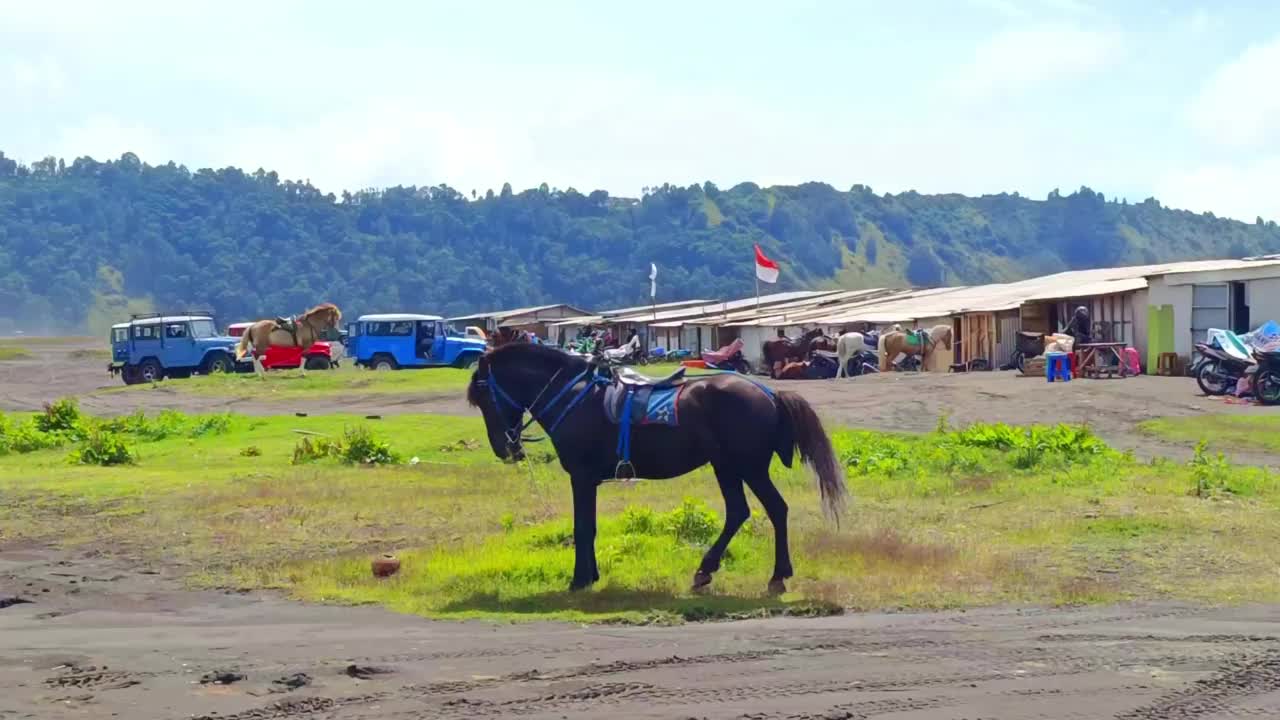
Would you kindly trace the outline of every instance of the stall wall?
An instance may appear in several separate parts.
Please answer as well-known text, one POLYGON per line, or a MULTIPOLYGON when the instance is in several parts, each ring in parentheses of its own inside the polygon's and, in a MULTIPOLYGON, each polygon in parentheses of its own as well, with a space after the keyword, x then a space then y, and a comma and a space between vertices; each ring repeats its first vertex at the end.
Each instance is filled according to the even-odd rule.
MULTIPOLYGON (((1173 351, 1185 360, 1189 358, 1194 348, 1191 327, 1192 285, 1169 285, 1166 278, 1150 278, 1147 301, 1148 306, 1158 308, 1168 306, 1172 314, 1173 337, 1172 341, 1173 351)), ((1153 372, 1155 368, 1148 368, 1148 372, 1153 372)))
POLYGON ((1280 278, 1267 278, 1246 281, 1246 302, 1249 308, 1251 330, 1269 321, 1275 321, 1280 323, 1280 278))
POLYGON ((995 342, 995 355, 991 367, 997 369, 1011 362, 1016 348, 1017 335, 1021 327, 1021 323, 1018 310, 997 313, 997 330, 995 342))

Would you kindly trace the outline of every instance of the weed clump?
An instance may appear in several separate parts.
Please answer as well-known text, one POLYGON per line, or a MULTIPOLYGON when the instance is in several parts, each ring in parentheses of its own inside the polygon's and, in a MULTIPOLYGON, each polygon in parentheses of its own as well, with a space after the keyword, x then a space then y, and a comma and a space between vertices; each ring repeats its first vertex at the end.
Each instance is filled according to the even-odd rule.
POLYGON ((84 421, 79 409, 77 401, 73 398, 64 398, 53 402, 44 404, 44 413, 36 416, 34 421, 36 429, 41 432, 53 434, 59 433, 72 437, 81 438, 85 436, 84 421))
POLYGON ((374 436, 365 426, 346 429, 341 440, 319 437, 305 437, 296 443, 293 455, 293 464, 301 464, 329 458, 336 459, 346 464, 361 465, 386 465, 399 463, 402 459, 399 454, 392 450, 389 443, 374 436))
POLYGON ((134 454, 128 447, 124 437, 112 431, 99 428, 90 432, 80 447, 71 453, 68 458, 71 463, 78 464, 106 466, 132 464, 135 460, 134 454))

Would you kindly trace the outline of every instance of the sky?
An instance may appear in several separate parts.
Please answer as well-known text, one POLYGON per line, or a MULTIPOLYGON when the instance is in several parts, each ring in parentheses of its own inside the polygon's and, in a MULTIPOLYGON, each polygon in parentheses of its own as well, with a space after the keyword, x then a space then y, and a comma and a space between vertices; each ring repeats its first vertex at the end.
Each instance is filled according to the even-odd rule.
POLYGON ((821 181, 842 189, 862 183, 878 192, 981 193, 1015 192, 1038 198, 1084 186, 1135 202, 1154 195, 1166 205, 1248 220, 1280 217, 1280 4, 1267 0, 1212 3, 1074 0, 920 0, 898 3, 855 0, 586 2, 575 0, 306 2, 0 0, 0 151, 27 163, 47 156, 109 159, 131 151, 148 163, 272 170, 331 192, 397 185, 449 185, 461 191, 548 186, 633 196, 661 183, 780 184, 821 181))

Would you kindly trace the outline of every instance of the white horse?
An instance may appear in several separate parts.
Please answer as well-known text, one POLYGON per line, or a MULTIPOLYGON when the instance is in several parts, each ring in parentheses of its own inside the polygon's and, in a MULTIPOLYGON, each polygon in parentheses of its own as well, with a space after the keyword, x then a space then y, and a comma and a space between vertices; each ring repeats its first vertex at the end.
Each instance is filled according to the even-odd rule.
MULTIPOLYGON (((879 356, 883 349, 882 341, 885 333, 881 333, 877 342, 878 347, 869 347, 866 343, 866 337, 863 333, 855 332, 848 332, 840 335, 837 344, 837 350, 839 366, 836 378, 845 377, 853 377, 847 374, 848 361, 858 353, 865 351, 871 352, 879 356)), ((901 331, 901 325, 895 324, 891 330, 895 331, 901 331)))
POLYGON ((853 377, 847 374, 848 363, 850 359, 860 352, 866 351, 877 352, 877 348, 868 348, 864 334, 857 332, 848 332, 840 335, 837 342, 837 351, 839 366, 836 378, 845 377, 853 377))

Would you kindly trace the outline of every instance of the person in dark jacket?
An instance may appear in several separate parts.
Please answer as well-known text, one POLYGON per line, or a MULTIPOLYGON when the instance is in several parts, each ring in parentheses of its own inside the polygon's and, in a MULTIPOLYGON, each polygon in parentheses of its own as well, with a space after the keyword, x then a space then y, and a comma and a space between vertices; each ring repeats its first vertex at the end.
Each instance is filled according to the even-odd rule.
POLYGON ((1081 306, 1076 309, 1074 314, 1064 333, 1075 339, 1075 346, 1086 344, 1090 344, 1092 341, 1091 324, 1088 312, 1085 307, 1081 306))

